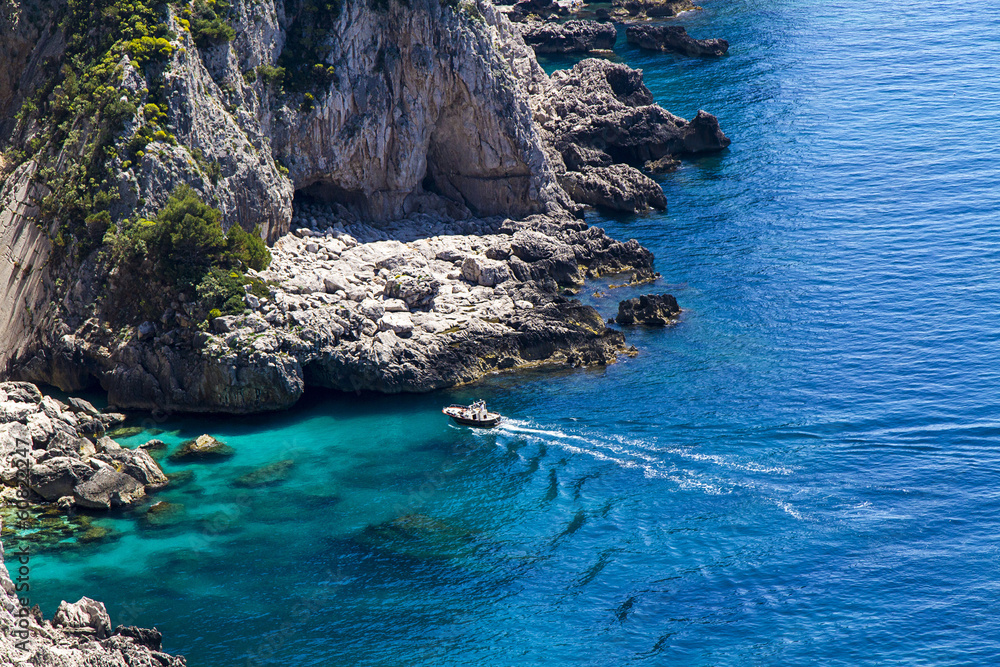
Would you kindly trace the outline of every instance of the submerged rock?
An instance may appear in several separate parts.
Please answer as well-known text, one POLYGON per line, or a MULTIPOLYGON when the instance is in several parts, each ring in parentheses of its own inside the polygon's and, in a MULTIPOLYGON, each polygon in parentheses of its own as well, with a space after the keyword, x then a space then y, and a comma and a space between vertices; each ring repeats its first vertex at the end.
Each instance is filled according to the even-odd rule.
POLYGON ((113 438, 125 438, 132 437, 141 433, 145 430, 143 427, 136 426, 132 427, 120 427, 107 432, 106 436, 113 438))
POLYGON ((194 481, 195 477, 194 471, 189 469, 188 469, 170 473, 167 475, 171 489, 180 488, 189 484, 194 481))
POLYGON ((253 488, 271 485, 279 483, 288 478, 295 464, 294 460, 288 459, 269 464, 238 477, 234 482, 234 486, 249 488, 253 488))
POLYGON ((150 506, 143 517, 142 523, 144 527, 151 528, 164 528, 174 526, 183 521, 186 511, 184 505, 165 501, 159 501, 150 506))
POLYGON ((634 324, 641 324, 657 326, 665 326, 676 321, 680 309, 675 298, 669 294, 654 295, 650 294, 620 302, 619 309, 615 322, 625 325, 634 324))
POLYGON ((594 51, 609 51, 613 49, 617 38, 617 31, 614 24, 587 20, 571 20, 563 23, 532 21, 515 24, 525 42, 537 53, 586 53, 594 51))
POLYGON ((629 44, 633 44, 643 49, 679 53, 694 56, 711 56, 718 57, 724 55, 728 51, 729 45, 727 41, 722 39, 696 39, 689 36, 683 26, 649 25, 630 25, 626 31, 626 37, 629 44))
POLYGON ((206 434, 193 440, 189 440, 181 444, 179 450, 169 456, 171 461, 208 461, 229 458, 235 454, 235 449, 206 434))

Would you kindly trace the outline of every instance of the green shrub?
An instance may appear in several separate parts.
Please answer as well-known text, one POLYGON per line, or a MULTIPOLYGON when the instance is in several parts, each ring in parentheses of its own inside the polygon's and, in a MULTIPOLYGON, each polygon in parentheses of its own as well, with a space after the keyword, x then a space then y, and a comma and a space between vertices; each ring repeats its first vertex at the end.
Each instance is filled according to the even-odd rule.
POLYGON ((259 225, 250 234, 237 224, 223 234, 220 211, 204 203, 193 189, 182 184, 174 192, 154 220, 134 220, 105 235, 105 242, 110 248, 110 260, 118 269, 119 282, 115 286, 117 317, 123 320, 133 320, 139 317, 158 317, 178 292, 197 293, 200 314, 196 319, 203 318, 214 310, 229 314, 244 312, 243 298, 248 289, 257 296, 269 296, 269 290, 262 280, 245 276, 244 268, 262 270, 270 264, 271 254, 260 235, 259 225))
POLYGON ((190 23, 191 34, 195 42, 201 49, 231 41, 235 38, 235 31, 227 22, 225 17, 228 16, 231 6, 226 0, 196 0, 194 4, 194 10, 191 16, 190 23))
POLYGON ((270 252, 262 237, 259 225, 255 226, 253 233, 247 233, 240 225, 233 225, 227 233, 227 250, 232 257, 239 260, 243 265, 258 271, 263 270, 269 265, 272 257, 270 252))
POLYGON ((181 185, 175 191, 157 217, 154 225, 145 228, 144 237, 148 251, 157 261, 159 273, 177 283, 194 283, 213 265, 224 261, 226 242, 221 225, 221 211, 203 203, 193 189, 186 185, 181 185))
POLYGON ((266 84, 280 84, 284 79, 286 72, 285 67, 276 67, 264 64, 257 67, 257 74, 266 84))
POLYGON ((221 310, 217 308, 212 308, 208 314, 208 319, 214 319, 222 316, 221 310))

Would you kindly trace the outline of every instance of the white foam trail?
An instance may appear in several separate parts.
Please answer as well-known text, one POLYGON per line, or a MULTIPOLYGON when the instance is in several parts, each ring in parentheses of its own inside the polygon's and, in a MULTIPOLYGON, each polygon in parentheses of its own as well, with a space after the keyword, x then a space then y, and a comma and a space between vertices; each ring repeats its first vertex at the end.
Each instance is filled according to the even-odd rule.
POLYGON ((603 437, 587 436, 551 428, 544 428, 527 420, 506 419, 497 429, 501 434, 512 437, 520 437, 542 444, 557 446, 571 453, 587 455, 595 459, 612 463, 626 469, 641 469, 646 478, 668 479, 682 488, 696 488, 711 494, 721 494, 731 492, 735 482, 706 481, 703 473, 678 469, 674 459, 678 458, 707 463, 723 468, 759 474, 776 475, 789 475, 793 471, 787 467, 762 465, 757 463, 733 461, 722 456, 703 454, 675 447, 662 447, 643 441, 618 435, 603 437))

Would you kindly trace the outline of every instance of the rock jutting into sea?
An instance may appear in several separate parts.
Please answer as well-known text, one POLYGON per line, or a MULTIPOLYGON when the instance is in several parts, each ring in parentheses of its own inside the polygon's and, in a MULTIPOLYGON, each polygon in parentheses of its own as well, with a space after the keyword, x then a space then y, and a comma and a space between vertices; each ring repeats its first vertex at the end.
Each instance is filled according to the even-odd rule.
POLYGON ((215 461, 232 457, 236 452, 234 448, 222 442, 207 434, 203 434, 195 439, 187 441, 181 444, 178 450, 169 457, 171 461, 215 461))
POLYGON ((613 23, 587 20, 571 20, 563 23, 553 22, 529 21, 515 24, 525 42, 537 53, 588 53, 596 51, 612 51, 617 37, 617 31, 613 23))
POLYGON ((722 39, 695 39, 688 35, 685 28, 681 26, 655 25, 640 24, 627 26, 626 37, 629 44, 633 44, 643 49, 668 52, 674 52, 694 56, 711 56, 718 57, 724 55, 728 51, 729 45, 727 41, 722 39))
POLYGON ((639 324, 655 326, 665 326, 676 321, 680 313, 680 308, 675 298, 669 294, 649 294, 619 302, 618 314, 613 321, 623 325, 639 324))
POLYGON ((659 185, 637 169, 653 160, 721 150, 731 143, 722 132, 715 117, 701 110, 691 122, 675 116, 656 104, 639 71, 625 65, 598 59, 585 59, 569 70, 561 70, 532 90, 531 99, 535 119, 542 131, 542 138, 561 185, 579 203, 630 212, 666 207, 666 200, 659 185))
MULTIPOLYGON (((37 607, 30 609, 22 605, 15 586, 3 561, 4 551, 0 543, 0 665, 31 665, 38 667, 185 667, 186 662, 183 657, 163 653, 161 649, 161 634, 158 630, 126 626, 112 627, 111 619, 103 603, 84 597, 75 603, 62 602, 51 620, 44 620, 37 607)), ((12 562, 18 562, 16 551, 12 562)))

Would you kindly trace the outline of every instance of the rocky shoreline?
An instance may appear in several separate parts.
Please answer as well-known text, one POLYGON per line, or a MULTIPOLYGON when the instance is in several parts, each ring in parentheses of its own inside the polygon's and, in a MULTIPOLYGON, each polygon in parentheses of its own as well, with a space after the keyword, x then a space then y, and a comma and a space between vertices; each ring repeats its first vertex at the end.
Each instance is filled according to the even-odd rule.
POLYGON ((0 533, 6 541, 18 535, 19 548, 10 554, 10 563, 20 567, 17 587, 9 575, 0 543, 0 664, 48 666, 67 665, 147 666, 184 667, 184 659, 161 652, 161 636, 157 630, 113 625, 103 604, 85 597, 73 604, 63 601, 51 620, 45 620, 39 608, 31 605, 30 560, 49 547, 96 545, 108 537, 108 529, 91 525, 89 516, 77 514, 76 510, 99 511, 130 505, 168 484, 168 478, 145 449, 126 449, 106 435, 108 428, 123 423, 125 415, 101 412, 85 400, 72 398, 66 404, 44 395, 33 384, 3 381, 0 385, 0 493, 3 504, 0 533))
MULTIPOLYGON (((15 585, 5 564, 4 544, 0 543, 0 656, 0 665, 32 665, 36 667, 59 667, 93 665, 109 667, 184 667, 187 663, 183 657, 170 655, 161 650, 162 637, 160 631, 132 626, 113 626, 103 603, 84 597, 75 603, 62 602, 52 619, 45 620, 37 606, 29 607, 27 594, 17 595, 24 587, 15 585)), ((5 557, 13 564, 25 561, 16 550, 5 557)))

